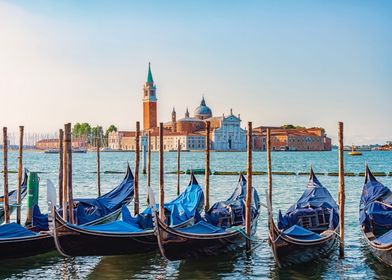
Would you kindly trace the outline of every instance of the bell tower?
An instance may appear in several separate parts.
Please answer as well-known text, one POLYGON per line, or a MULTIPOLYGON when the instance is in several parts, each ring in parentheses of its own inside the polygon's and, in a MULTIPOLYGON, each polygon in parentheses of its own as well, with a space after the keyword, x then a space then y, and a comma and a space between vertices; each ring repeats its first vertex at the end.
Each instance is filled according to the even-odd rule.
POLYGON ((149 63, 147 80, 145 84, 144 83, 143 94, 143 127, 145 131, 157 127, 157 105, 156 90, 156 86, 154 83, 152 75, 150 63, 149 63))

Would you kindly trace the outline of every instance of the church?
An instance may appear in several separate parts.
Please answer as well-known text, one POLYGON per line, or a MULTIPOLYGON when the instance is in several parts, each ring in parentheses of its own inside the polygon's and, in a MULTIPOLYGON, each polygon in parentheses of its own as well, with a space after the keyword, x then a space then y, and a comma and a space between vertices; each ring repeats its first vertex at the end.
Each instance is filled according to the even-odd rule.
MULTIPOLYGON (((232 109, 228 115, 214 116, 211 109, 207 104, 203 95, 199 106, 196 107, 191 117, 187 107, 183 118, 177 118, 177 114, 174 108, 171 113, 171 118, 169 122, 164 123, 164 151, 177 150, 178 140, 180 140, 181 150, 205 150, 206 126, 208 120, 211 125, 211 138, 210 149, 218 151, 242 151, 246 150, 246 131, 241 126, 241 122, 240 115, 234 116, 232 109)), ((147 133, 150 132, 152 136, 150 146, 152 150, 159 150, 157 110, 158 110, 157 88, 152 75, 151 66, 149 62, 147 78, 143 88, 143 130, 141 134, 142 145, 147 143, 147 133)), ((135 131, 118 131, 109 134, 109 147, 114 150, 135 150, 135 131)))

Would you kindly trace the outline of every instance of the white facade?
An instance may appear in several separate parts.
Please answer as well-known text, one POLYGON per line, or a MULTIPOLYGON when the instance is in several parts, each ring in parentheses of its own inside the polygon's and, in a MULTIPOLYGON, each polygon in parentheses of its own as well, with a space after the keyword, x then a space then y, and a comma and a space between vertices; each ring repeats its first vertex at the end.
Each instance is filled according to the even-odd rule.
POLYGON ((228 117, 223 116, 221 120, 220 127, 213 130, 211 140, 212 138, 212 149, 220 151, 242 151, 246 150, 246 131, 240 127, 241 121, 240 117, 235 116, 231 113, 228 117))

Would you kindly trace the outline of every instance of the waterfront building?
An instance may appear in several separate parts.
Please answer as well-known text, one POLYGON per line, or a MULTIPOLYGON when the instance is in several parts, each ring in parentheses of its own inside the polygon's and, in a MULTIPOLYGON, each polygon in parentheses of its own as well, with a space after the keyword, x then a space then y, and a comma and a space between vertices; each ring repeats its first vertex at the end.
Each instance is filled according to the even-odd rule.
POLYGON ((325 133, 324 129, 315 127, 311 128, 295 128, 273 127, 260 126, 253 129, 253 144, 254 150, 261 151, 266 151, 266 129, 270 127, 271 133, 271 149, 278 151, 329 151, 332 149, 331 140, 325 133))
MULTIPOLYGON (((187 107, 183 118, 177 118, 177 113, 174 107, 171 113, 171 120, 164 124, 164 150, 168 151, 177 149, 178 140, 180 140, 182 150, 205 150, 206 124, 207 120, 211 122, 211 149, 220 150, 246 150, 246 135, 245 130, 240 127, 241 123, 240 117, 234 116, 231 111, 229 116, 214 117, 211 109, 207 104, 204 95, 201 100, 200 105, 195 108, 193 116, 191 116, 187 107)), ((149 62, 147 80, 144 85, 143 90, 143 131, 141 131, 141 144, 147 143, 147 133, 150 132, 152 136, 151 150, 159 150, 159 144, 157 140, 158 135, 157 118, 157 97, 156 92, 157 88, 153 79, 151 68, 151 64, 149 62)), ((108 146, 114 150, 135 150, 135 137, 136 133, 133 131, 114 131, 108 134, 108 146)))

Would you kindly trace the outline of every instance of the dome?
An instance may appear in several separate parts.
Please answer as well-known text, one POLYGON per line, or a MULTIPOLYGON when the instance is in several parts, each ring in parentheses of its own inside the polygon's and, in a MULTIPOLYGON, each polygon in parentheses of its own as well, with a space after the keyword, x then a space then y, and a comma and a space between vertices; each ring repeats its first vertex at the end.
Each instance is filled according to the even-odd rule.
POLYGON ((194 112, 194 117, 200 119, 206 119, 212 117, 212 110, 207 106, 205 102, 204 98, 203 96, 200 106, 197 107, 194 112))

